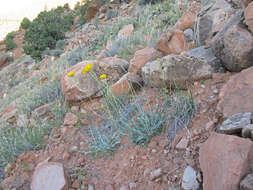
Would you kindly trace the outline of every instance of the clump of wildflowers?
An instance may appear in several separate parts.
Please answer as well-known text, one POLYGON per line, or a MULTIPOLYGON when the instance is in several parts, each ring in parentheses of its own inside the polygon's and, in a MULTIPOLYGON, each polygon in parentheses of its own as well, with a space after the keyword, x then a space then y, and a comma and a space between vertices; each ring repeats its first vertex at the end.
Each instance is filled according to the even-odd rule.
POLYGON ((69 77, 73 77, 75 73, 76 72, 71 71, 73 72, 70 72, 66 75, 69 77))
POLYGON ((91 70, 92 68, 92 63, 87 63, 89 64, 85 64, 87 65, 83 68, 82 73, 84 74, 91 70))
POLYGON ((100 74, 100 79, 106 79, 107 77, 107 75, 106 74, 102 74, 101 76, 100 74))

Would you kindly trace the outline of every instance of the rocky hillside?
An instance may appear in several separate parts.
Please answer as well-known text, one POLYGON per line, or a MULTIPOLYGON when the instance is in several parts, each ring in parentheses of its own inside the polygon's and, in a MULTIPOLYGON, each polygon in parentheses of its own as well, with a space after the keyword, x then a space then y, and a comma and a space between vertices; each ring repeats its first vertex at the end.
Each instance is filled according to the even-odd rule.
POLYGON ((24 19, 19 31, 8 34, 0 44, 0 153, 1 189, 8 190, 144 190, 253 190, 253 184, 253 48, 253 0, 181 1, 168 0, 162 1, 149 0, 110 2, 96 0, 77 4, 73 11, 67 5, 39 14, 35 20, 24 19))

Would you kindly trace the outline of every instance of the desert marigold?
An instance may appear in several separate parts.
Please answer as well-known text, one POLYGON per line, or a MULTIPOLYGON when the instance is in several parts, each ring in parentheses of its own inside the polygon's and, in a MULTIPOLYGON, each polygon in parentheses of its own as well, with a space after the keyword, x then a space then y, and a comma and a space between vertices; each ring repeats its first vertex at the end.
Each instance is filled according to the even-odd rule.
POLYGON ((90 63, 86 64, 87 65, 83 68, 82 73, 84 74, 91 70, 92 69, 92 65, 93 64, 90 63))
POLYGON ((69 77, 70 77, 74 76, 75 72, 70 72, 66 75, 69 77))
POLYGON ((106 77, 106 74, 102 74, 101 76, 100 74, 100 79, 106 79, 107 75, 106 77))

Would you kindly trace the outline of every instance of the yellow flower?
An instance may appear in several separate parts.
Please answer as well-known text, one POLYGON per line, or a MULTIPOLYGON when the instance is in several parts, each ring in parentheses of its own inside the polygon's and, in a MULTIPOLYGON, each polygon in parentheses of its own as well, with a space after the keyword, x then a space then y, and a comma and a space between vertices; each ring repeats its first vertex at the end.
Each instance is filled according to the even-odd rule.
POLYGON ((100 74, 100 79, 106 79, 107 75, 106 77, 106 74, 102 74, 101 76, 100 74))
POLYGON ((82 73, 84 74, 91 70, 92 66, 92 63, 90 63, 86 64, 87 65, 83 68, 82 73))
POLYGON ((155 59, 158 61, 160 61, 160 58, 155 59))
POLYGON ((75 72, 70 72, 66 75, 69 77, 70 77, 74 76, 75 72))

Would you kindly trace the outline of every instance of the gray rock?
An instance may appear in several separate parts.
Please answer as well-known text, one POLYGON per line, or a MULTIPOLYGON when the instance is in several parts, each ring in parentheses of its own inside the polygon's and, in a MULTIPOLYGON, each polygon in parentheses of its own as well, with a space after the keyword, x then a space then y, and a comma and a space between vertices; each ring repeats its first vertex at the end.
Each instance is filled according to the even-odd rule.
POLYGON ((214 69, 205 61, 201 59, 193 57, 189 57, 181 55, 169 55, 164 57, 159 61, 155 61, 147 63, 142 69, 142 74, 143 80, 146 84, 150 86, 159 88, 164 87, 172 88, 187 89, 189 84, 195 81, 202 80, 210 78, 214 72, 214 69))
POLYGON ((216 57, 220 58, 222 63, 226 69, 232 72, 238 72, 249 67, 253 65, 253 36, 246 28, 242 23, 243 18, 243 10, 238 10, 234 16, 230 20, 216 36, 211 40, 210 45, 216 57))
POLYGON ((45 163, 40 163, 36 168, 33 176, 31 186, 31 190, 67 190, 68 188, 67 180, 65 175, 63 166, 61 163, 51 162, 43 162, 45 163))
POLYGON ((128 186, 126 185, 124 185, 120 187, 120 190, 128 190, 128 186))
POLYGON ((136 189, 137 187, 136 183, 132 182, 133 183, 129 183, 129 186, 130 190, 136 189))
POLYGON ((150 175, 150 180, 154 180, 162 176, 163 173, 161 168, 160 168, 158 169, 157 169, 151 172, 150 175))
POLYGON ((200 58, 204 60, 210 64, 214 69, 216 73, 220 72, 223 73, 225 71, 221 63, 221 60, 216 57, 213 52, 211 48, 206 48, 203 46, 199 46, 201 47, 195 48, 187 52, 187 55, 193 57, 200 58))
POLYGON ((18 115, 17 124, 17 126, 21 127, 28 126, 29 122, 29 120, 27 116, 28 115, 23 114, 19 114, 21 115, 18 115))
POLYGON ((253 188, 253 174, 250 174, 246 176, 240 183, 240 190, 252 190, 253 188))
POLYGON ((185 41, 188 42, 190 42, 194 40, 194 33, 192 29, 186 29, 184 32, 185 41))
POLYGON ((195 31, 194 30, 195 34, 196 43, 199 45, 197 46, 204 45, 206 40, 211 39, 217 33, 218 33, 227 22, 231 16, 232 15, 233 15, 235 11, 231 6, 231 5, 224 0, 216 0, 215 4, 210 4, 204 7, 198 15, 196 20, 195 31))
POLYGON ((242 137, 247 138, 251 138, 253 141, 253 135, 252 137, 253 131, 253 124, 248 124, 250 125, 247 125, 243 128, 241 133, 242 137))
POLYGON ((88 184, 88 190, 95 190, 95 188, 93 184, 88 184))
POLYGON ((197 190, 199 186, 199 184, 197 180, 197 177, 196 172, 191 166, 187 166, 187 168, 185 169, 182 181, 182 188, 185 190, 197 190))
POLYGON ((242 113, 236 114, 232 116, 225 120, 222 124, 218 129, 218 131, 227 134, 233 134, 240 133, 244 127, 252 123, 251 122, 252 113, 248 112, 245 113, 242 113))

